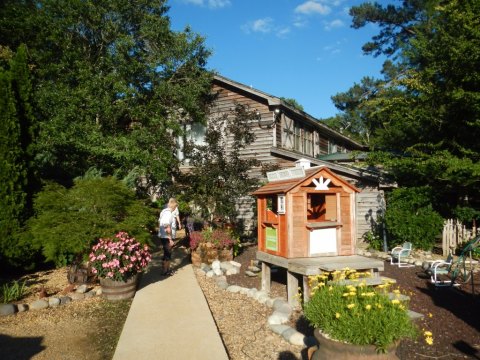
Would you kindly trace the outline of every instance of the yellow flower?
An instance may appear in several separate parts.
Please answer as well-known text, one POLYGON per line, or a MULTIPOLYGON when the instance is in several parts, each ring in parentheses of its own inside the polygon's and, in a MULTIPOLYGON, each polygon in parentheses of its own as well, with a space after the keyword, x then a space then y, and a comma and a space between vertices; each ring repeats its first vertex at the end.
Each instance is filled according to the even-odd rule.
POLYGON ((433 345, 433 338, 431 337, 427 337, 426 336, 425 341, 428 345, 433 345))
POLYGON ((385 288, 385 284, 380 284, 382 285, 378 285, 377 288, 381 289, 385 288))
POLYGON ((332 291, 333 290, 333 286, 329 286, 329 291, 332 291))
POLYGON ((348 309, 353 309, 351 308, 355 307, 355 304, 353 303, 349 304, 347 306, 348 309))
POLYGON ((400 290, 398 289, 396 289, 392 291, 394 294, 400 294, 400 290))
POLYGON ((346 297, 350 295, 350 293, 349 293, 343 293, 343 295, 341 296, 346 297))
POLYGON ((433 317, 433 314, 432 313, 428 313, 428 317, 431 318, 433 317))
POLYGON ((433 335, 432 332, 428 331, 425 331, 424 334, 426 337, 431 337, 433 335))
POLYGON ((391 299, 392 304, 398 304, 401 302, 397 299, 393 299, 392 301, 391 299))
POLYGON ((382 307, 382 305, 378 303, 376 304, 377 308, 381 309, 382 307))
POLYGON ((356 292, 352 291, 348 294, 351 296, 355 296, 356 294, 356 292))
POLYGON ((341 317, 341 314, 337 312, 336 312, 335 316, 337 319, 341 317))
POLYGON ((406 308, 402 305, 399 305, 399 308, 403 310, 406 308))
POLYGON ((372 305, 368 304, 365 306, 366 310, 371 310, 371 306, 372 305))

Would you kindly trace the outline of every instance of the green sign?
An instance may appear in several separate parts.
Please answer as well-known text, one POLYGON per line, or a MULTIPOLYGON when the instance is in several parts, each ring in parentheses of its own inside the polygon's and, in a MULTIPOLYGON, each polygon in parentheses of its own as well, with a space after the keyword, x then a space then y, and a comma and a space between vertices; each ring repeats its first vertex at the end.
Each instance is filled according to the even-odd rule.
POLYGON ((277 229, 270 227, 266 227, 266 248, 267 250, 278 251, 277 229))

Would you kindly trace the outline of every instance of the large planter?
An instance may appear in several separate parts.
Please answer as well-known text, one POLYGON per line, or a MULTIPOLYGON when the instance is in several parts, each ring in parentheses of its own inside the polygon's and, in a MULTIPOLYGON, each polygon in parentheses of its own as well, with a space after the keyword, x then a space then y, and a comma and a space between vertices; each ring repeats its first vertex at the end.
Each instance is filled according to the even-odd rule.
POLYGON ((104 278, 100 278, 100 284, 102 288, 102 296, 108 300, 113 301, 129 299, 134 297, 136 290, 139 278, 139 274, 137 274, 125 281, 117 281, 110 279, 104 278))
POLYGON ((191 261, 194 266, 199 266, 203 263, 210 265, 213 261, 217 260, 222 261, 229 261, 233 260, 233 249, 225 249, 219 250, 215 248, 210 244, 206 244, 201 246, 191 252, 191 261))
POLYGON ((317 329, 314 330, 314 335, 319 344, 318 349, 313 353, 312 360, 325 360, 329 359, 344 360, 370 360, 381 360, 400 359, 396 356, 395 352, 399 342, 394 343, 388 347, 386 353, 378 353, 374 345, 354 345, 333 340, 326 337, 317 329))

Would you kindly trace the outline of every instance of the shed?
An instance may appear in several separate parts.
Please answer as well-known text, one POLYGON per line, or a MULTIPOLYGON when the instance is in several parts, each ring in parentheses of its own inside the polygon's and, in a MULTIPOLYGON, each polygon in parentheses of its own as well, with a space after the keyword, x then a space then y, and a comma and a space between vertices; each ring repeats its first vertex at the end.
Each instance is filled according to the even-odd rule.
POLYGON ((258 225, 258 251, 288 259, 331 256, 346 256, 355 254, 356 235, 355 226, 355 196, 359 191, 356 187, 338 176, 325 166, 319 166, 308 168, 298 167, 267 173, 268 183, 252 193, 257 197, 258 225))

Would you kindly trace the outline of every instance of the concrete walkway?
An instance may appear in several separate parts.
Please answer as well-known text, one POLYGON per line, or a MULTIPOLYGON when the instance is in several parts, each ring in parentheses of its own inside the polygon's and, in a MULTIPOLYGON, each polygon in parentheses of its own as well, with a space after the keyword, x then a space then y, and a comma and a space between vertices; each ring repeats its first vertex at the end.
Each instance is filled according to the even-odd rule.
POLYGON ((174 359, 202 360, 206 359, 227 360, 228 357, 207 303, 202 291, 197 283, 193 269, 184 250, 175 248, 172 268, 177 272, 173 276, 169 277, 160 276, 161 268, 161 251, 154 253, 152 263, 147 272, 143 276, 131 306, 114 355, 113 360, 149 360, 174 359))

